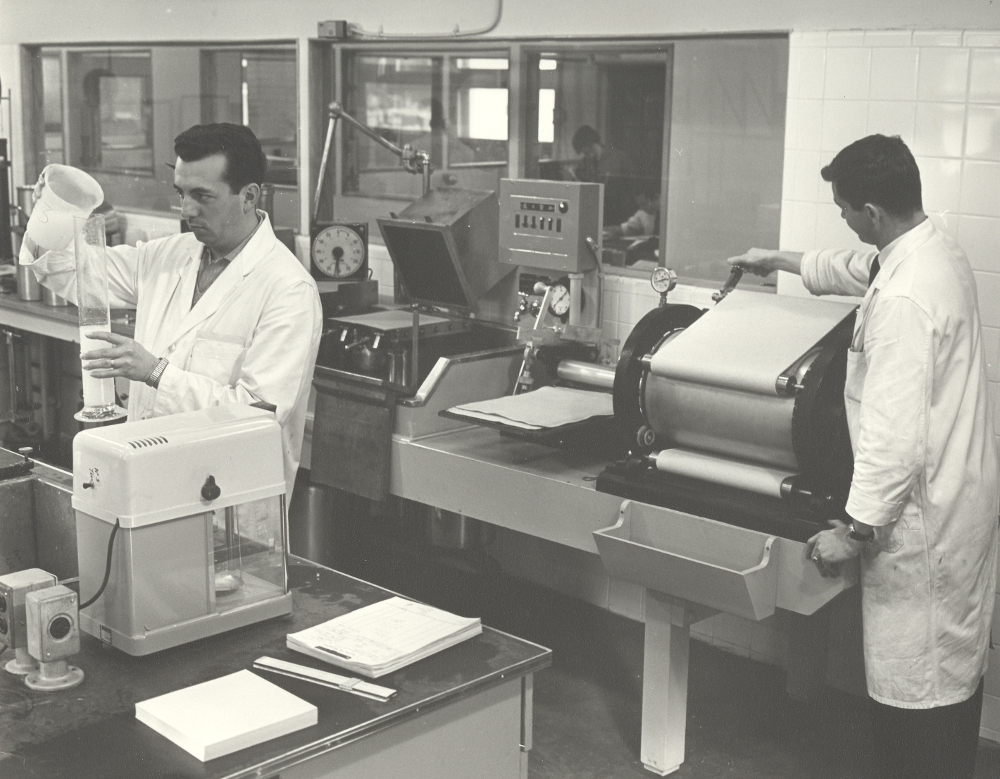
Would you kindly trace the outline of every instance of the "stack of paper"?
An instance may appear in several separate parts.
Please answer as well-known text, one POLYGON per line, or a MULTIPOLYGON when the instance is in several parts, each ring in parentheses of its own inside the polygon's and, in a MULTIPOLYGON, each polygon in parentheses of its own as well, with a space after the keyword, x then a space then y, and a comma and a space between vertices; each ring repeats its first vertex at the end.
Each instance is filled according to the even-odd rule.
POLYGON ((481 621, 477 618, 463 618, 429 606, 413 602, 397 596, 356 610, 313 627, 287 636, 286 643, 289 648, 369 677, 377 678, 481 633, 481 621))
POLYGON ((136 703, 136 718, 166 737, 202 761, 210 760, 230 753, 317 724, 318 712, 316 707, 249 671, 244 670, 236 673, 136 703))
POLYGON ((501 423, 508 426, 531 430, 551 429, 597 417, 613 417, 613 398, 610 393, 551 386, 547 386, 536 390, 518 395, 473 402, 451 408, 451 412, 468 418, 501 423))

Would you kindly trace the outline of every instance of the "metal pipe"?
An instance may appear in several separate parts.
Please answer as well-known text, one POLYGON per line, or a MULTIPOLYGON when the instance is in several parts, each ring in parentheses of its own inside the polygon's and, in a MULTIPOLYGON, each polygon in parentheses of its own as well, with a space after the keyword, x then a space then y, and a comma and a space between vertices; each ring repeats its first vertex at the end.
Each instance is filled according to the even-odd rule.
POLYGON ((332 103, 330 107, 330 115, 323 150, 314 199, 314 203, 312 219, 313 224, 317 223, 321 195, 332 141, 335 131, 337 119, 333 111, 333 106, 338 104, 332 103))
POLYGON ((561 379, 604 389, 613 389, 615 376, 615 368, 576 360, 562 360, 557 367, 557 375, 561 379))
POLYGON ((387 140, 363 123, 346 113, 336 101, 329 104, 329 111, 331 119, 340 118, 371 139, 394 153, 402 159, 404 156, 404 150, 387 140))

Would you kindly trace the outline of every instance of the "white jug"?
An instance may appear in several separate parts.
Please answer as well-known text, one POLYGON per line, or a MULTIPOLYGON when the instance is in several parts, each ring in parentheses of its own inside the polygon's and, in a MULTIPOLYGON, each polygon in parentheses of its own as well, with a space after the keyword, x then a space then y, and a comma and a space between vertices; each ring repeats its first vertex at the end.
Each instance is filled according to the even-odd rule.
POLYGON ((48 250, 65 249, 73 242, 74 233, 73 216, 86 217, 104 201, 104 194, 100 184, 86 172, 70 166, 55 164, 46 167, 43 173, 44 186, 39 199, 33 206, 25 231, 40 248, 48 250))

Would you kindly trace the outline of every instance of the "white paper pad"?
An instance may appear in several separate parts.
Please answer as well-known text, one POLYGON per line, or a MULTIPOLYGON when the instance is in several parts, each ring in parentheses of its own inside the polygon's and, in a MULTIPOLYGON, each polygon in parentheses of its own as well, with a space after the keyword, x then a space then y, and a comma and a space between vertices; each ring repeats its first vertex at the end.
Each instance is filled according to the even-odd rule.
POLYGON ((664 377, 757 393, 776 395, 776 379, 797 362, 856 308, 855 304, 735 290, 707 313, 657 351, 651 359, 651 372, 664 377))
POLYGON ((531 430, 554 428, 596 417, 613 417, 613 396, 608 393, 549 386, 526 393, 466 404, 451 408, 451 412, 472 418, 501 423, 514 427, 531 430))
POLYGON ((200 760, 205 761, 314 725, 318 720, 318 708, 249 671, 244 670, 136 703, 136 718, 168 738, 200 760))

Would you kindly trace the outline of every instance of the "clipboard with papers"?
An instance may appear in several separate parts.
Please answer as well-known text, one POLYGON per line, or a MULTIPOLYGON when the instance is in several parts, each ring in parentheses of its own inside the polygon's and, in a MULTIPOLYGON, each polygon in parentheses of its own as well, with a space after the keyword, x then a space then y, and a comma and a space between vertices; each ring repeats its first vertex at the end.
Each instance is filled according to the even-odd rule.
POLYGON ((400 597, 395 596, 286 636, 286 644, 288 648, 370 678, 378 678, 482 633, 480 618, 466 618, 400 597))

